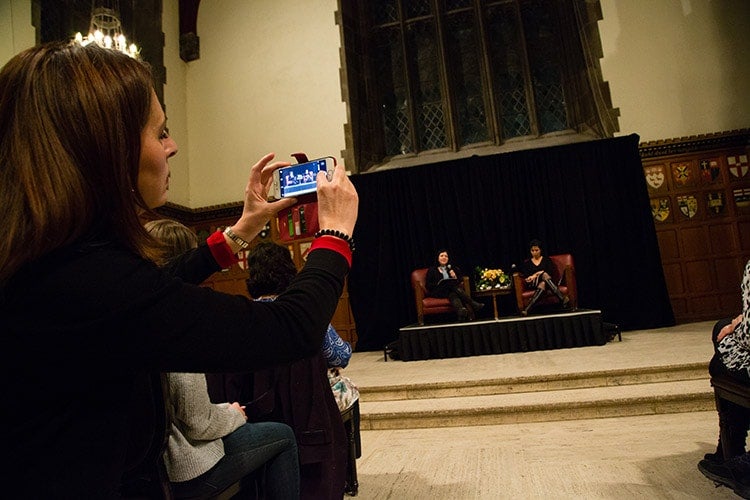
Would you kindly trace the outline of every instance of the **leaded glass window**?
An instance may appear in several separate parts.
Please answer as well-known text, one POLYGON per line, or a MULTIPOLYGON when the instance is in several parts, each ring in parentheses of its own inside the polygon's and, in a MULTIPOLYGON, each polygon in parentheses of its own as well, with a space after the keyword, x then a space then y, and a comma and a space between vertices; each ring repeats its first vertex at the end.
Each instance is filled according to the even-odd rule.
POLYGON ((351 135, 351 147, 360 149, 356 156, 368 163, 386 162, 393 158, 418 156, 426 152, 455 152, 467 148, 500 146, 513 139, 538 139, 550 134, 579 132, 597 121, 590 116, 594 106, 589 75, 600 72, 597 61, 594 68, 587 67, 585 50, 591 50, 580 41, 578 21, 588 30, 597 22, 587 18, 593 4, 578 0, 384 0, 370 1, 342 0, 340 5, 347 19, 357 19, 346 26, 357 32, 355 40, 365 48, 351 65, 351 73, 363 78, 347 82, 356 95, 348 101, 352 107, 353 127, 366 132, 351 135))

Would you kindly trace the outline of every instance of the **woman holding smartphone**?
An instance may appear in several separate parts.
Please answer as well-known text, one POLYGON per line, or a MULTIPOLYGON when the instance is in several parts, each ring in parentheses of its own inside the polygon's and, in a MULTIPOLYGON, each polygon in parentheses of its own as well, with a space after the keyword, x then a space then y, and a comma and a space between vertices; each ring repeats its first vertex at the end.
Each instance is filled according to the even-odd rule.
POLYGON ((278 211, 291 206, 296 200, 266 201, 272 172, 288 163, 272 162, 273 154, 266 155, 250 169, 241 217, 224 233, 216 232, 203 244, 162 268, 155 266, 161 247, 143 229, 142 217, 166 201, 169 175, 168 159, 177 153, 177 145, 169 135, 163 110, 154 92, 148 66, 119 52, 88 45, 54 43, 31 48, 13 57, 0 71, 0 210, 6 219, 6 233, 0 241, 0 331, 3 335, 1 392, 18 410, 4 413, 7 451, 13 458, 1 473, 7 495, 29 498, 107 498, 121 495, 124 476, 141 464, 155 430, 151 425, 135 425, 149 409, 141 397, 149 373, 234 371, 291 361, 317 352, 338 301, 351 261, 350 239, 356 220, 358 195, 342 168, 328 181, 323 174, 317 177, 320 225, 346 237, 327 234, 314 240, 306 264, 287 291, 272 303, 259 303, 196 286, 214 272, 238 262, 236 256, 278 211))

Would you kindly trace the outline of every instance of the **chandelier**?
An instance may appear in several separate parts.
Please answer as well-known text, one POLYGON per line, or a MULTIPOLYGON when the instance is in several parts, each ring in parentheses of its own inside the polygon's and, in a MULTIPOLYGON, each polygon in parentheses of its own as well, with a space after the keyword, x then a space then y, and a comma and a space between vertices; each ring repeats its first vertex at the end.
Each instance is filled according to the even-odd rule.
POLYGON ((92 1, 91 19, 88 34, 85 38, 79 31, 75 36, 75 41, 84 46, 94 42, 99 46, 104 48, 117 50, 135 58, 139 55, 140 51, 139 47, 133 43, 128 44, 127 40, 122 31, 119 9, 119 0, 99 1, 105 5, 95 6, 93 0, 92 1))

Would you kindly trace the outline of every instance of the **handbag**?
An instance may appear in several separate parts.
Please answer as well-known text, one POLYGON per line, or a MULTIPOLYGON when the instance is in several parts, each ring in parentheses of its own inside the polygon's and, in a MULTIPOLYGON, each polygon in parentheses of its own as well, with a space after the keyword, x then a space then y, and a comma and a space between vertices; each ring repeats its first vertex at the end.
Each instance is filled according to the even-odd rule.
POLYGON ((335 399, 340 412, 342 412, 350 408, 359 397, 359 392, 355 384, 349 378, 342 375, 342 369, 337 367, 327 369, 328 379, 335 399))

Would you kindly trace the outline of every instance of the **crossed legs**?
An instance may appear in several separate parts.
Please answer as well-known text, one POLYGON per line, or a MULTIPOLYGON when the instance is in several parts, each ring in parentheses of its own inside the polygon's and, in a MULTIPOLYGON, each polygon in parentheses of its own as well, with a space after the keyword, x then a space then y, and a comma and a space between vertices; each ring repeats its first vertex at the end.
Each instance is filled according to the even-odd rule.
POLYGON ((535 304, 548 288, 554 295, 556 295, 563 307, 567 307, 569 302, 569 298, 563 295, 559 288, 555 284, 548 273, 544 272, 538 277, 533 284, 535 288, 535 292, 529 303, 521 312, 522 315, 526 316, 535 304))
POLYGON ((481 309, 485 305, 474 300, 467 294, 463 288, 458 287, 451 291, 448 297, 453 307, 457 313, 459 321, 464 321, 468 319, 475 319, 475 312, 481 309))

